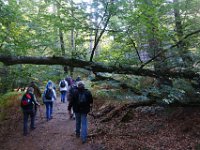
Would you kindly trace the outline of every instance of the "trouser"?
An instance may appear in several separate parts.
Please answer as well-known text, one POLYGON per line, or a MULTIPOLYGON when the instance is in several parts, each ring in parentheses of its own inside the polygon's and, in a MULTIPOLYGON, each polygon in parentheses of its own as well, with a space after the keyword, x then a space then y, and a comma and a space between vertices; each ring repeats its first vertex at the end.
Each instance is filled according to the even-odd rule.
POLYGON ((76 113, 75 111, 76 123, 76 135, 79 136, 80 135, 83 142, 85 142, 87 138, 87 114, 80 113, 76 113))
POLYGON ((45 102, 46 110, 46 115, 47 121, 51 119, 52 119, 53 107, 53 102, 45 102))
POLYGON ((67 91, 60 91, 61 93, 61 102, 65 103, 66 95, 67 91))
POLYGON ((24 134, 27 134, 28 132, 28 123, 29 115, 31 120, 30 127, 31 128, 33 128, 31 129, 35 128, 35 123, 34 125, 35 121, 35 112, 32 110, 28 111, 23 111, 24 116, 24 120, 23 129, 24 134))

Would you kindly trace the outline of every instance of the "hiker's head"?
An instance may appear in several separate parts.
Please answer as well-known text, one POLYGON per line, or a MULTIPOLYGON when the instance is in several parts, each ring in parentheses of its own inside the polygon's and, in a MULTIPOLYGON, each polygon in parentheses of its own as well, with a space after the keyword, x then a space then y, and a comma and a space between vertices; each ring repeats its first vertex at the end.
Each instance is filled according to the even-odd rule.
POLYGON ((33 93, 34 92, 34 88, 33 87, 29 87, 27 90, 28 93, 33 93))
POLYGON ((76 79, 77 83, 79 81, 81 81, 81 77, 79 75, 76 79))
POLYGON ((85 85, 83 81, 79 81, 77 85, 78 89, 84 89, 85 87, 85 85))
POLYGON ((53 87, 53 83, 50 79, 47 84, 46 88, 52 89, 53 87))

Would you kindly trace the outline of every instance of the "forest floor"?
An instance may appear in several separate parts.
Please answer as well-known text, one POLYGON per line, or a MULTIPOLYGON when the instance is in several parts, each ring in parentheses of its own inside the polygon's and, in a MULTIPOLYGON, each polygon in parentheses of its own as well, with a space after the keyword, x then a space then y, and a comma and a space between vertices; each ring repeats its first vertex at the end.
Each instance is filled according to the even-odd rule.
POLYGON ((165 108, 154 106, 150 107, 146 106, 134 108, 126 108, 124 103, 117 103, 109 101, 95 101, 93 112, 89 116, 89 134, 87 143, 82 144, 80 139, 74 135, 75 120, 70 120, 67 111, 67 103, 61 103, 58 99, 54 106, 54 114, 53 119, 47 122, 44 116, 45 107, 42 106, 36 117, 36 129, 30 132, 28 136, 22 136, 22 114, 16 115, 16 114, 0 123, 1 134, 0 141, 0 150, 200 150, 200 111, 199 107, 181 107, 165 108))

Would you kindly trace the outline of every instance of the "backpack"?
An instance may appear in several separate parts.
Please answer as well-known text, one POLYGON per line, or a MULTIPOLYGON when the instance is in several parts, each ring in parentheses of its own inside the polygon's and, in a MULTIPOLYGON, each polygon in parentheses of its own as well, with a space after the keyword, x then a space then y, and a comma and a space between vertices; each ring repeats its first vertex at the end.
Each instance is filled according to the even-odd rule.
POLYGON ((64 80, 62 80, 60 86, 60 87, 64 88, 66 85, 64 80))
POLYGON ((27 93, 22 97, 21 102, 21 106, 22 108, 32 105, 31 96, 29 93, 27 93))
POLYGON ((86 93, 87 92, 82 92, 80 93, 79 91, 78 96, 78 105, 81 106, 86 106, 88 103, 88 99, 86 93))
POLYGON ((48 100, 52 100, 53 94, 53 90, 51 89, 47 89, 45 93, 45 98, 48 100))

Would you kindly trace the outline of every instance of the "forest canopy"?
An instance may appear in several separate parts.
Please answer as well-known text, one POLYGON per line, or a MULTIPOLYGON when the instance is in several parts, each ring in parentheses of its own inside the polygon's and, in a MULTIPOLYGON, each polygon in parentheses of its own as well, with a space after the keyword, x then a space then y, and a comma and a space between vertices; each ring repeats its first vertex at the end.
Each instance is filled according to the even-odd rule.
POLYGON ((72 73, 74 68, 79 67, 91 71, 96 75, 100 72, 107 73, 142 76, 146 76, 158 78, 162 77, 167 80, 173 78, 181 78, 199 81, 199 54, 200 50, 199 37, 200 30, 199 26, 200 22, 200 4, 199 0, 153 0, 155 1, 144 0, 76 0, 0 0, 0 61, 3 62, 0 66, 1 80, 1 86, 4 86, 4 81, 9 79, 12 86, 9 88, 13 88, 21 84, 21 77, 23 76, 30 80, 42 80, 42 78, 48 78, 41 72, 45 71, 52 75, 58 75, 58 79, 68 71, 72 73), (56 65, 51 67, 38 66, 39 65, 56 65), (43 68, 43 71, 39 71, 39 67, 43 68), (35 64, 34 66, 29 64, 35 64))

